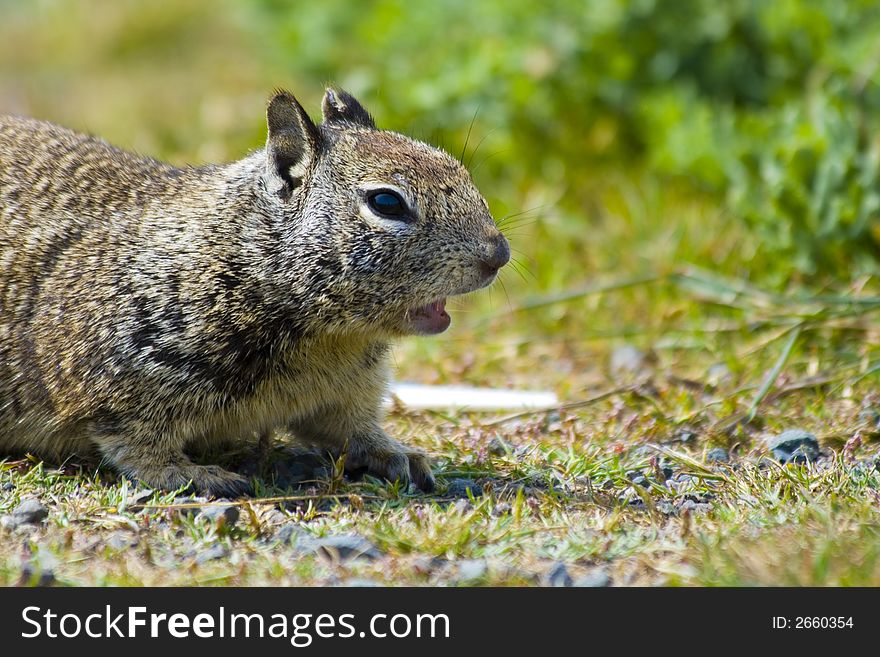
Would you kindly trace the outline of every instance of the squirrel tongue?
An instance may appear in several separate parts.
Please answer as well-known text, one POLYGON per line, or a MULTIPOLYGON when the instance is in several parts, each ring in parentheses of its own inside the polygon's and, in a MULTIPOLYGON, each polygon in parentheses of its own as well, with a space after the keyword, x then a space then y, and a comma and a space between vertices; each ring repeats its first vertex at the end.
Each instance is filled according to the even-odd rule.
POLYGON ((445 310, 445 299, 439 300, 412 310, 409 317, 409 323, 413 332, 424 335, 435 334, 445 331, 451 323, 451 319, 449 315, 445 310))

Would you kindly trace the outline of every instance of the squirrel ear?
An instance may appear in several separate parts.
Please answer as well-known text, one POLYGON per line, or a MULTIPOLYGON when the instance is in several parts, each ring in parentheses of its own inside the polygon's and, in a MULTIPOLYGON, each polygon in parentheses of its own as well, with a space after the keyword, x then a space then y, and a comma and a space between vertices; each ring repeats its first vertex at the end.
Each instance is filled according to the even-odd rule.
POLYGON ((301 105, 291 93, 278 89, 270 100, 267 110, 268 136, 266 149, 267 155, 267 169, 266 174, 269 190, 281 196, 287 196, 302 183, 302 179, 311 164, 317 157, 321 141, 318 129, 301 105))
POLYGON ((340 89, 327 88, 322 105, 324 122, 328 124, 345 125, 345 124, 363 127, 372 129, 376 129, 374 119, 366 109, 351 95, 345 91, 340 89))

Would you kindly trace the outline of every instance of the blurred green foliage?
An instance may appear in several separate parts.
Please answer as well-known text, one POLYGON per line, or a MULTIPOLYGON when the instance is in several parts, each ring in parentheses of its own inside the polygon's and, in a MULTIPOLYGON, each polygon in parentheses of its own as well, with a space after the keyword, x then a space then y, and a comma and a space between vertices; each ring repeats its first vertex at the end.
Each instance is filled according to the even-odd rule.
POLYGON ((872 230, 878 217, 878 118, 880 114, 880 4, 872 0, 621 0, 487 1, 451 0, 440 3, 373 0, 357 4, 336 0, 312 4, 262 0, 259 15, 277 36, 275 54, 316 79, 337 79, 356 93, 377 94, 395 124, 455 131, 469 124, 474 115, 486 142, 480 150, 505 154, 487 165, 497 178, 501 171, 526 186, 536 176, 564 186, 562 205, 575 212, 580 202, 577 185, 598 163, 645 162, 655 173, 688 179, 696 186, 724 196, 729 210, 755 230, 768 263, 785 281, 792 272, 842 278, 877 269, 878 243, 872 230))
POLYGON ((845 281, 878 269, 878 211, 880 4, 873 0, 453 0, 432 3, 397 0, 288 0, 158 2, 41 0, 27 3, 0 0, 0 110, 32 114, 98 133, 122 145, 163 157, 206 160, 231 159, 263 139, 259 109, 272 86, 290 86, 309 108, 316 108, 323 83, 336 82, 364 99, 383 125, 438 143, 464 157, 499 217, 524 211, 540 225, 526 228, 530 244, 545 246, 551 262, 533 247, 526 255, 540 289, 601 271, 664 268, 678 258, 762 279, 764 283, 845 281), (693 234, 694 222, 680 220, 708 200, 716 210, 695 223, 707 236, 693 234), (728 240, 730 255, 707 239, 728 240), (654 244, 667 239, 674 249, 660 252, 654 244))

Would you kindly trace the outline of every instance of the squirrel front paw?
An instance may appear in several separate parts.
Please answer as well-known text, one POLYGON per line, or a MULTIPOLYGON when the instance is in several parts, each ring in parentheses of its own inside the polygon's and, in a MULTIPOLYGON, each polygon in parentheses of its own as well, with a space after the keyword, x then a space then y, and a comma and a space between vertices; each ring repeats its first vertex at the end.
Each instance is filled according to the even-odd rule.
POLYGON ((253 494, 253 487, 249 480, 242 476, 228 471, 218 466, 209 465, 205 466, 193 464, 175 465, 153 468, 149 467, 137 469, 130 473, 141 481, 150 486, 165 490, 174 490, 185 486, 198 494, 218 498, 235 498, 253 494))
POLYGON ((350 442, 346 459, 346 467, 350 469, 366 468, 370 474, 392 481, 399 481, 404 484, 412 483, 421 491, 429 493, 435 489, 435 482, 428 457, 424 452, 405 446, 389 437, 383 435, 357 439, 350 442))
POLYGON ((435 489, 435 481, 428 457, 425 453, 417 450, 408 450, 407 455, 409 467, 410 481, 420 490, 427 493, 432 493, 435 489))

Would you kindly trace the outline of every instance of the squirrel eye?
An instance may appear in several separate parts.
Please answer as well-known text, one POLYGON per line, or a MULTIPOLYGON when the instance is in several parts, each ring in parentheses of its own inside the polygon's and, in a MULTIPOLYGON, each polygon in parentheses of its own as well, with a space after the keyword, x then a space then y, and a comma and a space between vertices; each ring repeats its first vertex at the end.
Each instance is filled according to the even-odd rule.
POLYGON ((369 194, 367 199, 370 208, 378 214, 389 218, 400 219, 405 219, 407 216, 407 208, 404 202, 398 194, 389 190, 379 190, 369 194))

